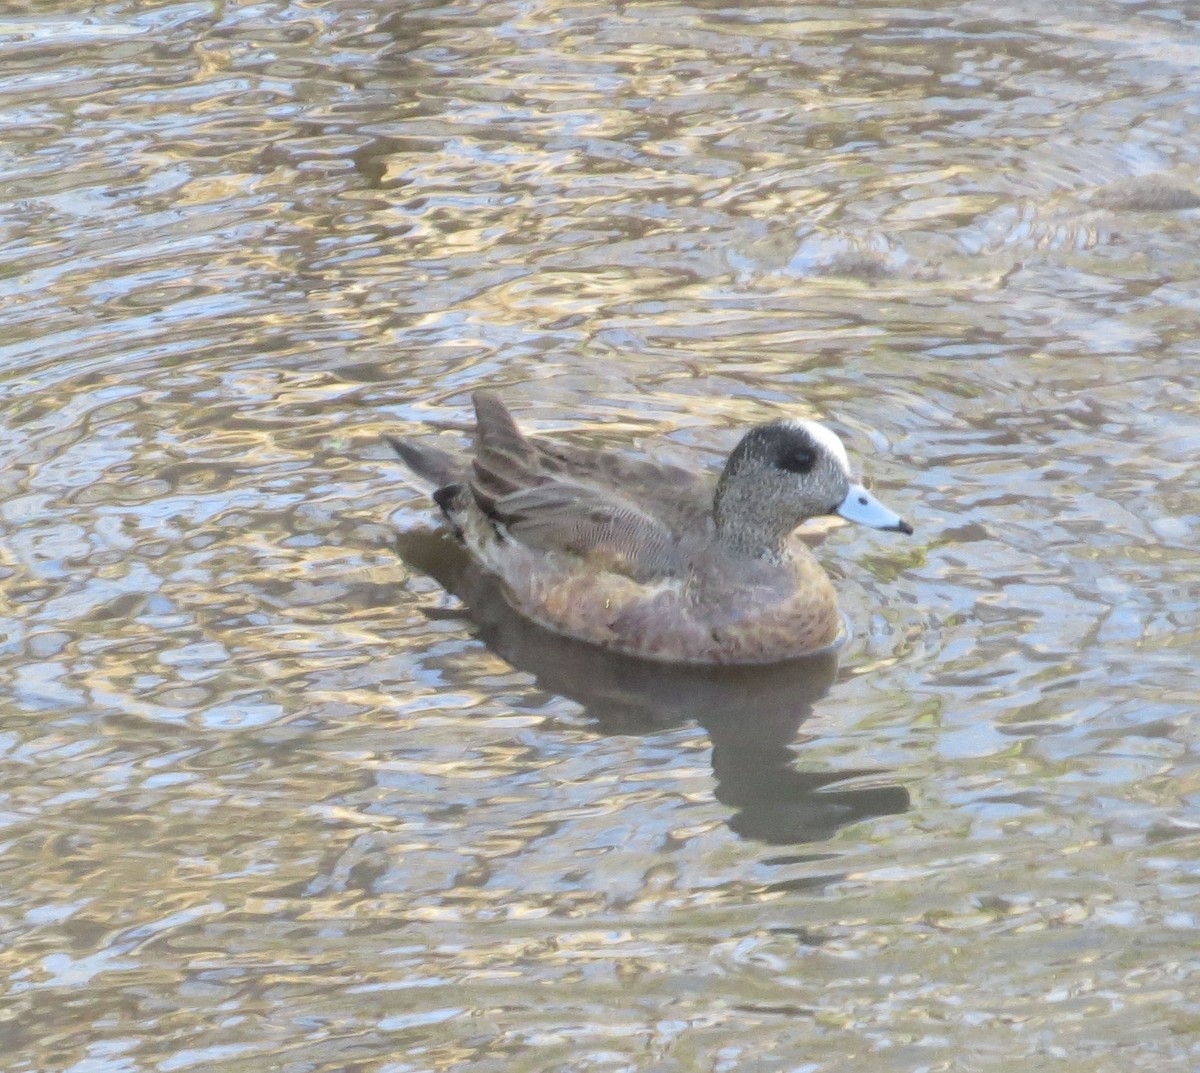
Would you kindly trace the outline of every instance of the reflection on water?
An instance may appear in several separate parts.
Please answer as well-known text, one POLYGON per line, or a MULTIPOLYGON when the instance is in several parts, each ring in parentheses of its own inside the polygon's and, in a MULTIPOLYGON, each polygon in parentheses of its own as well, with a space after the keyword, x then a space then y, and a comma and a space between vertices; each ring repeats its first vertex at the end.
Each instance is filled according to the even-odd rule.
POLYGON ((1200 152, 1196 5, 1155 0, 585 3, 574 0, 261 0, 0 4, 0 936, 4 1073, 654 1071, 873 1073, 1025 1067, 1057 1073, 1187 1073, 1199 1067, 1200 742, 1195 731, 1200 505, 1196 490, 1200 152), (831 663, 724 679, 643 672, 463 613, 454 596, 395 556, 394 533, 427 518, 427 499, 400 487, 378 435, 463 421, 472 388, 499 387, 538 431, 644 437, 673 462, 723 457, 741 428, 784 414, 829 420, 919 534, 905 548, 841 529, 819 551, 857 633, 831 663))
POLYGON ((497 580, 477 568, 454 541, 446 535, 417 530, 400 534, 397 551, 407 563, 435 578, 448 591, 463 600, 483 642, 513 666, 532 675, 539 687, 577 702, 606 734, 643 734, 688 720, 698 721, 711 740, 716 799, 737 810, 729 825, 741 835, 780 845, 828 838, 839 826, 873 816, 905 811, 909 802, 907 791, 895 785, 824 789, 847 780, 887 774, 876 770, 809 772, 796 769, 792 745, 799 729, 836 680, 837 656, 831 652, 768 667, 680 667, 650 663, 612 653, 550 633, 513 612, 504 601, 497 580))

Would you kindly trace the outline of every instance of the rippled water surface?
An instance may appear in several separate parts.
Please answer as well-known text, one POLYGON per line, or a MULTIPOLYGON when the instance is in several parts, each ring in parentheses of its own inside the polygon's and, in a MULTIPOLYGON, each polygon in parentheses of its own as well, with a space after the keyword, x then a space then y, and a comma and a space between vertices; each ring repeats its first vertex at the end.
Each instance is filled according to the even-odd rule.
POLYGON ((7 1071, 574 1071, 858 1073, 929 1070, 1190 1071, 1200 1066, 1200 749, 1196 733, 1200 418, 1200 18, 1187 2, 794 3, 293 1, 42 2, 0 4, 0 840, 0 1025, 7 1071), (712 466, 746 425, 785 414, 826 419, 915 537, 839 528, 820 547, 856 632, 836 661, 720 676, 608 660, 513 621, 435 532, 428 501, 381 445, 380 433, 462 428, 479 385, 499 387, 527 428, 712 466))

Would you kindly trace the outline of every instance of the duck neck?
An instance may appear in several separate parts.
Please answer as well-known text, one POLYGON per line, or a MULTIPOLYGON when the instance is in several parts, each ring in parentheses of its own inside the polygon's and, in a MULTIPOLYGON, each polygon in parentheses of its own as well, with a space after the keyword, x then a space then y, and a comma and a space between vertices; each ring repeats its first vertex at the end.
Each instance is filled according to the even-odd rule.
POLYGON ((721 545, 738 556, 769 562, 781 562, 786 559, 788 539, 799 521, 782 516, 778 504, 768 496, 761 496, 748 489, 732 489, 727 486, 718 486, 714 499, 713 518, 716 535, 721 545))

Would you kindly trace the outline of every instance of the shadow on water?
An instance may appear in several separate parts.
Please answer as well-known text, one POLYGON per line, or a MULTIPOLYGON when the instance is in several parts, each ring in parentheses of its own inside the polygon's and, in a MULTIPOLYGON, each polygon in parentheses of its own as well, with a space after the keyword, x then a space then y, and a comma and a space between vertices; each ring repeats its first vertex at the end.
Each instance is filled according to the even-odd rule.
POLYGON ((826 653, 766 667, 689 667, 658 664, 615 654, 551 633, 517 614, 504 601, 497 580, 478 568, 447 533, 421 530, 399 533, 396 549, 407 565, 432 577, 466 606, 450 614, 470 620, 487 646, 517 669, 533 675, 542 688, 580 703, 605 734, 647 734, 694 719, 710 736, 717 799, 735 811, 728 824, 740 836, 780 846, 830 838, 838 827, 867 818, 906 811, 911 800, 903 786, 887 785, 827 789, 849 780, 887 775, 883 769, 852 769, 823 772, 797 770, 792 745, 799 729, 837 679, 837 654, 826 653))

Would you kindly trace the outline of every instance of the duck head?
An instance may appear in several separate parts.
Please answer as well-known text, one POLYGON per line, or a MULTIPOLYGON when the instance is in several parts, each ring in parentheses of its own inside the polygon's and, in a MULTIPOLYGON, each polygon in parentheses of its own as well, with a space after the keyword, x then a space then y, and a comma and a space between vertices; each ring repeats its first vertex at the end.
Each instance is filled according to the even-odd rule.
POLYGON ((912 534, 912 527, 884 505, 854 479, 845 447, 833 431, 814 421, 782 420, 751 429, 732 452, 717 483, 714 499, 714 520, 718 536, 730 549, 759 558, 781 557, 788 537, 805 519, 832 514, 876 528, 912 534))

